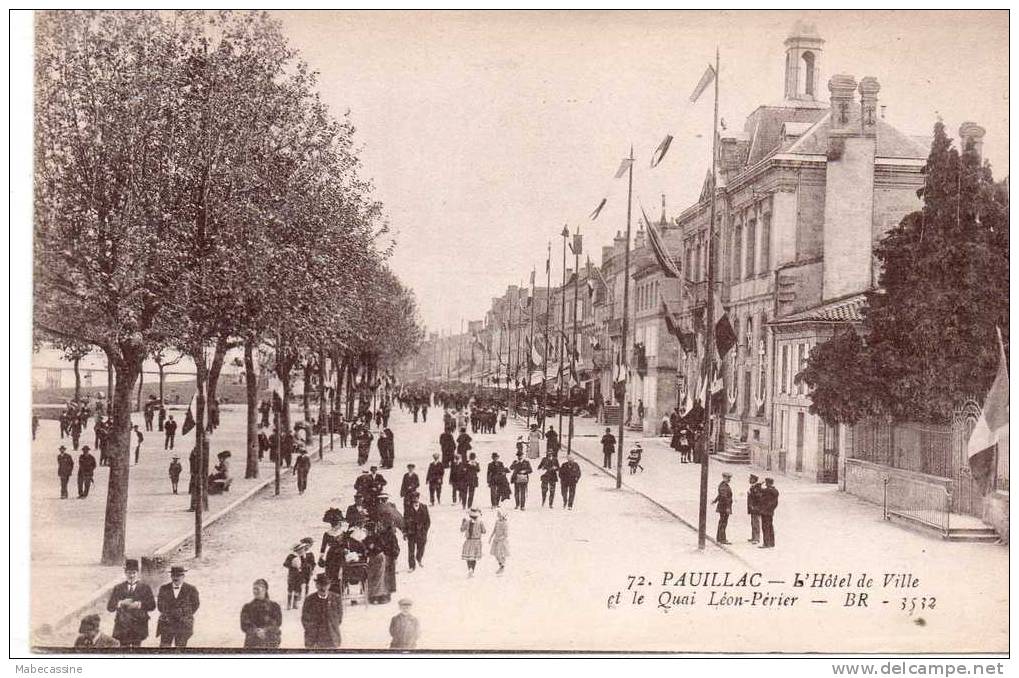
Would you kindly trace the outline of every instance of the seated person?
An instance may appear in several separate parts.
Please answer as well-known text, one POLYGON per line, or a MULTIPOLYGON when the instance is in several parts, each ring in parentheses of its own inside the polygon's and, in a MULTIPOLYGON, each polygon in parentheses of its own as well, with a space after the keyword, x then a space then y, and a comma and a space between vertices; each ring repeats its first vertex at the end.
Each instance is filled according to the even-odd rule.
POLYGON ((208 477, 208 494, 213 495, 228 492, 232 481, 232 477, 230 473, 228 461, 230 454, 227 450, 218 454, 219 462, 216 466, 213 473, 208 477))

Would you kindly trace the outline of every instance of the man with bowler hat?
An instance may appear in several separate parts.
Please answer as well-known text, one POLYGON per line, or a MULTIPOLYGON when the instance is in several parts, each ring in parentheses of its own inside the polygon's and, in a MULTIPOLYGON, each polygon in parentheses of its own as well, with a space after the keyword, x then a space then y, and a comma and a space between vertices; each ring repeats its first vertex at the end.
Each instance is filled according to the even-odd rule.
POLYGON ((58 474, 60 485, 61 499, 68 499, 68 485, 74 466, 73 458, 66 451, 66 446, 60 445, 57 459, 58 465, 58 474))
POLYGON ((305 648, 321 648, 332 649, 339 648, 341 643, 340 626, 342 622, 342 601, 340 595, 330 590, 330 579, 324 572, 315 577, 316 592, 306 597, 302 607, 301 619, 304 630, 305 648))
POLYGON ((777 507, 779 494, 778 490, 774 487, 772 478, 769 477, 765 479, 765 486, 761 489, 761 493, 758 508, 760 513, 763 536, 763 543, 760 548, 774 548, 775 544, 774 528, 773 523, 773 516, 777 507))
POLYGON ((171 581, 161 586, 158 592, 157 605, 160 615, 157 625, 156 636, 160 638, 160 647, 173 647, 184 648, 193 633, 194 615, 200 605, 198 589, 184 581, 186 569, 182 566, 172 566, 170 571, 171 581))
POLYGON ((78 473, 77 477, 78 491, 79 498, 85 498, 88 496, 93 480, 94 473, 97 465, 95 457, 91 454, 89 445, 82 446, 82 451, 78 461, 78 473))
POLYGON ((139 579, 139 560, 128 558, 125 562, 125 581, 118 584, 112 590, 107 606, 107 611, 115 613, 113 637, 119 641, 122 647, 138 647, 148 636, 149 613, 156 609, 156 603, 150 586, 139 579))

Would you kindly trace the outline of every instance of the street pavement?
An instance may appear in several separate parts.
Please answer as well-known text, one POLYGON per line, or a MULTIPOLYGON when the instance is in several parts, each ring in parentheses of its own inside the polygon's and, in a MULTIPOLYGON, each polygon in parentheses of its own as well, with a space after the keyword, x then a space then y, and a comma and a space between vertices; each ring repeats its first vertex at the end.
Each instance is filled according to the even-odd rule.
MULTIPOLYGON (((476 576, 468 579, 460 554, 462 509, 449 505, 450 487, 444 486, 444 504, 434 508, 423 570, 406 572, 405 547, 398 562, 398 590, 389 605, 346 607, 342 628, 344 649, 388 648, 388 623, 401 597, 411 597, 423 631, 418 648, 439 650, 858 651, 1002 650, 1007 647, 1007 550, 996 546, 945 543, 881 522, 879 509, 829 489, 779 476, 780 504, 776 518, 777 548, 770 552, 746 545, 746 514, 738 511, 731 520, 729 554, 710 543, 702 553, 696 547, 696 466, 682 465, 664 443, 645 439, 644 474, 624 477, 624 491, 616 491, 614 479, 598 469, 601 457, 595 422, 581 420, 575 442, 580 453, 598 464, 584 463, 575 510, 541 508, 539 478, 532 477, 528 509, 522 512, 509 509, 511 556, 505 573, 497 576, 487 545, 476 576), (920 579, 920 588, 877 597, 867 609, 843 607, 844 591, 792 588, 795 572, 823 572, 881 577, 885 573, 910 572, 920 579), (665 572, 755 572, 765 581, 784 581, 757 589, 774 597, 767 606, 708 605, 713 590, 663 586, 665 572), (936 608, 910 614, 897 609, 902 596, 936 598, 936 608), (695 595, 694 605, 658 606, 660 597, 695 595)), ((355 449, 335 450, 313 466, 308 491, 301 497, 289 477, 279 498, 266 490, 207 531, 204 558, 194 562, 187 547, 176 558, 189 567, 188 580, 202 591, 202 606, 197 615, 193 647, 241 647, 239 614, 255 578, 267 578, 272 599, 285 602, 284 560, 292 543, 307 535, 320 541, 324 509, 349 505, 357 472, 355 449)), ((429 423, 412 423, 408 414, 395 409, 391 423, 396 437, 396 467, 386 474, 395 504, 406 462, 414 462, 422 479, 441 432, 441 408, 431 408, 429 423)), ((513 421, 497 435, 474 435, 474 449, 484 469, 493 451, 509 461, 524 424, 513 421)), ((169 520, 156 508, 132 518, 131 546, 140 550, 150 524, 169 520)), ((299 611, 284 611, 283 647, 303 647, 299 611)), ((483 484, 474 499, 490 531, 495 518, 483 484)), ((735 507, 745 506, 745 467, 734 469, 735 507)), ((223 437, 233 426, 243 434, 243 412, 224 414, 223 437)), ((56 495, 55 470, 34 486, 56 495)), ((98 536, 88 535, 95 548, 81 555, 98 558, 98 536)), ((73 629, 64 629, 56 641, 68 643, 73 629)), ((113 617, 103 611, 103 629, 109 632, 113 617)), ((160 502, 155 482, 146 502, 160 502)), ((80 567, 65 547, 66 567, 80 567)), ((35 556, 51 577, 56 567, 35 556)), ((78 585, 63 579, 58 594, 78 585)), ((721 470, 711 464, 712 490, 721 470)), ((103 577, 117 576, 118 568, 104 568, 103 577)), ((715 594, 748 593, 722 587, 715 594)))

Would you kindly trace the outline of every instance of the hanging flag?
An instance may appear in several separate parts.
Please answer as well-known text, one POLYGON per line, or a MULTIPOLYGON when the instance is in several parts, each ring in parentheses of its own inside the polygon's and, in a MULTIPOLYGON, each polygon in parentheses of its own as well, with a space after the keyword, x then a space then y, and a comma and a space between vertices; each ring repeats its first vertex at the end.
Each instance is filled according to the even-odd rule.
POLYGON ((997 374, 985 399, 981 414, 967 444, 969 465, 974 479, 985 487, 993 474, 996 458, 995 449, 1003 445, 1007 448, 998 451, 1000 455, 1003 451, 1006 457, 1009 432, 1009 408, 1008 403, 1009 381, 1006 361, 999 331, 999 364, 997 374))
POLYGON ((607 202, 607 198, 603 198, 598 205, 591 214, 590 217, 591 220, 596 220, 605 206, 607 202))
POLYGON ((673 139, 672 135, 666 135, 653 154, 651 160, 650 167, 654 168, 658 166, 664 158, 668 151, 673 139))
POLYGON ((705 71, 690 97, 690 102, 695 103, 707 87, 714 81, 716 74, 714 67, 708 64, 706 71, 705 71))
POLYGON ((592 279, 588 278, 586 281, 586 285, 588 290, 589 297, 593 297, 595 290, 595 285, 592 279))
POLYGON ((573 241, 571 245, 571 249, 572 253, 576 256, 583 254, 582 240, 582 236, 579 232, 574 234, 573 241))
POLYGON ((532 270, 530 274, 530 284, 532 288, 534 287, 535 283, 535 271, 532 267, 532 270))
POLYGON ((197 390, 196 390, 189 403, 181 429, 181 435, 186 436, 196 425, 195 413, 197 408, 197 390))
POLYGON ((624 158, 621 162, 620 166, 615 174, 615 178, 618 179, 624 176, 633 163, 633 160, 629 158, 624 158))
POLYGON ((641 212, 647 227, 649 240, 654 255, 666 278, 670 278, 677 279, 682 277, 679 269, 670 254, 661 236, 657 231, 652 223, 648 218, 641 206, 641 212))
POLYGON ((546 261, 546 273, 550 273, 550 258, 547 258, 546 261))
POLYGON ((713 296, 714 312, 716 319, 714 331, 715 333, 715 346, 719 357, 724 357, 727 352, 736 344, 737 338, 726 311, 722 305, 719 295, 716 292, 713 296))

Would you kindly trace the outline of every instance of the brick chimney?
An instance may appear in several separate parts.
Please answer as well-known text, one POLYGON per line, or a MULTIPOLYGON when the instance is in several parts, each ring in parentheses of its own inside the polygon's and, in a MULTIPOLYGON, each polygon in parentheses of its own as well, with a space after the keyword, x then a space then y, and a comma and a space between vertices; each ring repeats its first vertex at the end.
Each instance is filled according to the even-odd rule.
POLYGON ((967 149, 971 145, 979 157, 982 158, 982 153, 983 139, 986 133, 985 129, 979 125, 973 122, 964 122, 959 129, 960 144, 963 150, 967 149))
POLYGON ((848 129, 853 118, 853 96, 857 86, 854 75, 838 74, 831 77, 828 84, 828 88, 830 92, 831 112, 831 129, 848 129))
POLYGON ((861 105, 861 128, 864 133, 874 133, 876 128, 876 124, 878 117, 877 111, 878 93, 880 90, 880 85, 875 77, 868 76, 861 79, 858 90, 860 95, 861 105))

